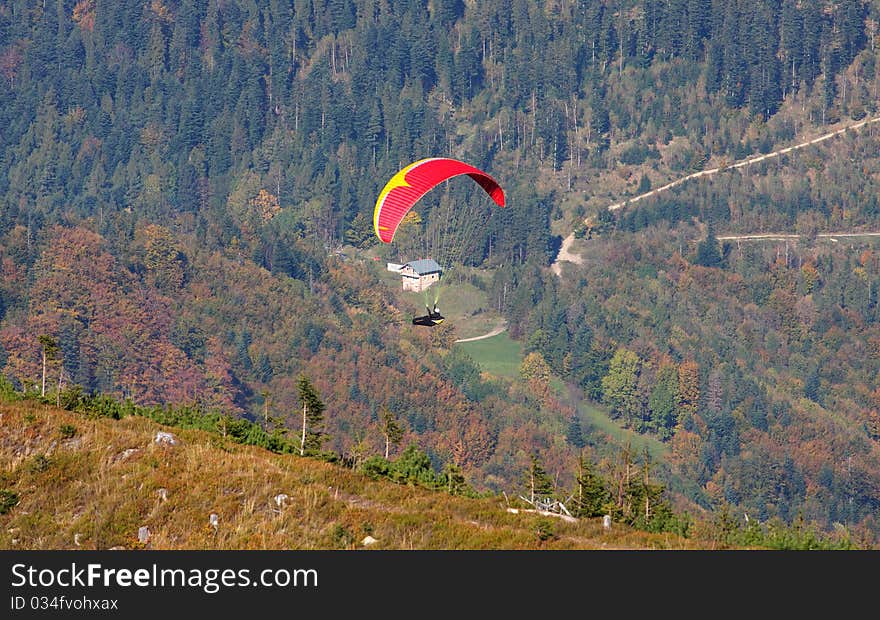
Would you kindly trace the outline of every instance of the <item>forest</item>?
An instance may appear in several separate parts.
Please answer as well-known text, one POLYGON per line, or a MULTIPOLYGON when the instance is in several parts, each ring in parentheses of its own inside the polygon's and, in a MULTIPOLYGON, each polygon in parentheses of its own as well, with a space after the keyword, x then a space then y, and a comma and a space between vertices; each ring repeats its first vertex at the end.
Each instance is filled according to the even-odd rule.
POLYGON ((297 433, 297 378, 308 376, 326 406, 326 447, 340 454, 384 454, 387 414, 400 422, 407 443, 418 444, 436 467, 454 463, 475 488, 522 493, 521 477, 536 454, 562 494, 574 486, 583 453, 612 478, 625 449, 583 415, 583 404, 600 409, 618 426, 657 441, 663 447, 652 468, 684 510, 714 513, 732 507, 757 519, 806 520, 829 530, 839 526, 876 540, 880 533, 880 331, 877 324, 880 251, 867 236, 834 244, 817 233, 877 231, 880 151, 876 125, 755 166, 687 184, 611 214, 605 207, 700 169, 732 163, 878 114, 878 2, 809 0, 482 1, 446 0, 9 0, 0 11, 0 372, 20 392, 80 390, 144 406, 190 406, 297 433), (456 156, 490 172, 506 188, 507 200, 460 252, 476 286, 506 319, 525 356, 518 381, 492 377, 456 346, 454 325, 427 332, 408 325, 408 309, 385 286, 370 259, 409 260, 445 208, 478 200, 472 188, 452 184, 425 200, 410 245, 379 246, 370 224, 376 195, 390 176, 408 162, 432 155, 456 156), (591 222, 577 244, 584 264, 564 266, 561 279, 549 270, 561 239, 591 222), (768 231, 799 233, 800 241, 784 243, 718 241, 717 236, 768 231), (341 255, 350 246, 363 261, 341 255))

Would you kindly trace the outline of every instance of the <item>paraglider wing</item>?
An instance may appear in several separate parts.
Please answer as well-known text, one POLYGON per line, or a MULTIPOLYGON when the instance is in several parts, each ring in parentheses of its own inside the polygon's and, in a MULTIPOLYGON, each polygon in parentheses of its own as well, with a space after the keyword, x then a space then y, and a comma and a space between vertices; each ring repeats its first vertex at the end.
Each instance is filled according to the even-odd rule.
POLYGON ((496 204, 503 207, 505 199, 503 189, 490 175, 466 163, 450 158, 427 158, 410 164, 394 175, 379 194, 374 211, 374 228, 379 239, 390 244, 401 221, 418 200, 429 191, 447 179, 464 174, 468 175, 484 189, 496 204))

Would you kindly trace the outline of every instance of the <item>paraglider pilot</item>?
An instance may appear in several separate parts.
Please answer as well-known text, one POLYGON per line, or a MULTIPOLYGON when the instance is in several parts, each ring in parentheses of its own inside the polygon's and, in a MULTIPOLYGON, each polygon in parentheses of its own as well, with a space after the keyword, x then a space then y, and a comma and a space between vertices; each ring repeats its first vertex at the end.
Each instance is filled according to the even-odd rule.
POLYGON ((443 322, 444 318, 440 313, 435 302, 433 310, 428 306, 426 304, 427 315, 423 316, 415 317, 411 320, 413 325, 417 325, 433 327, 443 322))

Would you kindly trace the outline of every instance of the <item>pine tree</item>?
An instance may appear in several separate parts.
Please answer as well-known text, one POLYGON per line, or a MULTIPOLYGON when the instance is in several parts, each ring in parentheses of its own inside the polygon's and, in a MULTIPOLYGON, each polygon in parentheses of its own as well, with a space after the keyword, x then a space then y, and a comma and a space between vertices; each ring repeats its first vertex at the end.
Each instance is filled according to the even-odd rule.
POLYGON ((452 463, 447 463, 444 468, 443 475, 445 477, 447 493, 451 495, 460 495, 467 492, 469 489, 460 467, 452 463))
POLYGON ((700 383, 699 368, 697 364, 694 360, 686 360, 680 364, 678 371, 678 386, 676 395, 678 415, 677 423, 685 422, 696 413, 700 397, 700 383))
POLYGON ((594 470, 593 463, 582 453, 578 462, 578 471, 571 509, 572 515, 576 517, 592 517, 604 514, 604 506, 612 499, 605 482, 594 470))
POLYGON ((455 21, 463 16, 465 6, 463 0, 436 0, 434 3, 434 10, 432 14, 441 26, 448 28, 452 26, 455 21))
POLYGON ((529 500, 533 503, 537 500, 555 496, 555 484, 543 467, 537 454, 530 455, 530 465, 526 473, 525 482, 529 500))
POLYGON ((566 440, 573 446, 579 449, 584 447, 586 444, 582 431, 579 418, 575 413, 570 418, 566 436, 566 440))
POLYGON ((803 392, 806 397, 812 401, 821 404, 820 386, 821 386, 818 368, 812 368, 809 372, 804 382, 803 392))
POLYGON ((53 361, 57 358, 59 350, 60 350, 56 339, 49 335, 43 334, 37 337, 42 349, 42 374, 41 397, 45 397, 47 372, 47 363, 53 361))
POLYGON ((236 356, 238 364, 243 368, 245 372, 251 372, 253 365, 249 350, 252 340, 251 335, 248 330, 243 330, 238 336, 236 346, 236 356))
POLYGON ((391 411, 386 408, 382 412, 382 432, 385 439, 385 451, 384 458, 388 460, 391 445, 398 446, 403 437, 403 431, 391 411))
POLYGON ((795 91, 799 82, 800 74, 800 68, 803 58, 801 51, 804 21, 797 10, 798 0, 784 0, 780 20, 781 44, 785 60, 784 72, 785 78, 784 82, 789 83, 789 88, 784 88, 783 93, 789 90, 795 91))
POLYGON ((325 406, 311 382, 305 375, 300 375, 297 385, 299 399, 302 410, 302 430, 300 446, 300 456, 320 453, 322 444, 327 438, 323 430, 323 414, 325 406))
POLYGON ((719 248, 719 244, 714 232, 714 228, 711 222, 707 225, 707 237, 698 244, 696 259, 696 263, 705 267, 720 267, 722 262, 722 257, 719 248))
POLYGON ((610 145, 610 130, 611 128, 608 108, 605 98, 604 87, 598 86, 593 90, 590 100, 591 115, 590 120, 590 127, 593 141, 596 145, 597 152, 601 153, 608 149, 610 145))
POLYGON ((178 135, 184 151, 188 152, 194 147, 201 142, 201 135, 203 128, 204 119, 203 112, 199 104, 199 99, 195 94, 191 93, 183 103, 180 115, 180 119, 178 135))
POLYGON ((675 514, 670 503, 665 497, 666 489, 665 485, 655 482, 651 478, 651 465, 650 456, 646 447, 643 452, 641 474, 629 477, 624 492, 626 497, 624 501, 624 521, 635 527, 649 531, 675 531, 681 533, 687 532, 688 524, 687 516, 682 517, 675 514))
POLYGON ((660 365, 649 399, 649 405, 651 420, 651 426, 663 440, 670 438, 676 421, 676 414, 678 386, 678 375, 677 368, 671 364, 660 365))
POLYGON ((363 249, 368 248, 376 243, 376 237, 373 230, 373 225, 369 218, 363 213, 358 213, 352 220, 349 227, 345 233, 346 240, 357 248, 363 249))
POLYGON ((152 84, 156 84, 162 77, 166 69, 166 38, 159 21, 154 21, 151 28, 147 61, 149 75, 152 84))
POLYGON ((268 383, 272 378, 273 374, 273 370, 269 359, 265 352, 261 352, 258 357, 255 367, 255 372, 258 380, 263 383, 268 383))

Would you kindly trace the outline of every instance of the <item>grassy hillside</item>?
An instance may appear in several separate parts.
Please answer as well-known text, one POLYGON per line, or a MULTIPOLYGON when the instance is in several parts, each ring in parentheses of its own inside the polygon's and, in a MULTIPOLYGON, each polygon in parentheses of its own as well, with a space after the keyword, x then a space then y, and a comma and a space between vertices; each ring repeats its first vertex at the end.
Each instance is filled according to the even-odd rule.
POLYGON ((0 549, 142 548, 137 531, 144 525, 152 532, 146 546, 157 549, 357 549, 368 534, 378 540, 370 549, 672 549, 711 548, 710 542, 685 539, 672 534, 649 534, 617 524, 605 531, 600 519, 583 519, 575 523, 533 514, 508 514, 504 497, 472 499, 381 481, 329 463, 234 444, 217 435, 201 431, 166 428, 142 418, 96 419, 29 401, 0 405, 0 490, 16 494, 19 502, 0 515, 0 549), (175 446, 161 446, 154 441, 158 431, 171 431, 179 441, 175 446), (274 498, 283 493, 290 497, 282 508, 274 498), (216 531, 209 521, 212 512, 218 516, 216 531))
MULTIPOLYGON (((461 343, 456 345, 465 351, 485 373, 495 376, 516 379, 520 377, 520 365, 522 361, 522 344, 512 339, 506 332, 486 339, 461 343)), ((578 418, 585 422, 589 431, 597 430, 614 439, 617 444, 622 446, 629 445, 635 452, 642 453, 646 448, 653 459, 662 459, 667 456, 668 448, 664 443, 649 435, 640 434, 624 427, 609 417, 608 412, 583 400, 575 399, 578 418)), ((565 402, 567 388, 558 376, 552 375, 550 383, 556 396, 565 402)))
POLYGON ((481 340, 462 343, 457 345, 470 355, 482 370, 493 375, 511 378, 519 378, 519 369, 522 359, 522 345, 510 338, 508 334, 502 333, 495 336, 481 340))

